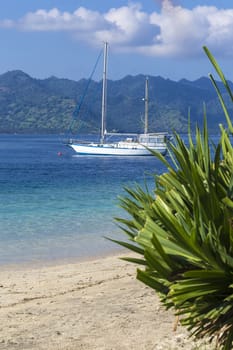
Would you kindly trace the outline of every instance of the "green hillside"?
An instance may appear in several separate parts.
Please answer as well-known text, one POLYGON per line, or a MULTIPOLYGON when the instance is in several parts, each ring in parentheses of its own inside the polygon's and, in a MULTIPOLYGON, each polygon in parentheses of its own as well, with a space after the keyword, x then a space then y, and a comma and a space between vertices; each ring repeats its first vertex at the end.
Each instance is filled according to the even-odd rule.
MULTIPOLYGON (((86 88, 87 80, 75 81, 53 77, 43 80, 35 79, 21 71, 11 71, 0 75, 0 133, 62 133, 67 131, 72 124, 73 132, 99 132, 101 108, 101 82, 92 81, 89 86, 79 114, 73 117, 74 112, 86 88)), ((218 129, 218 123, 225 121, 215 92, 208 78, 201 78, 192 82, 184 79, 177 82, 159 77, 151 77, 149 79, 149 126, 151 132, 174 129, 180 132, 187 132, 188 111, 191 110, 191 119, 193 126, 197 121, 201 124, 203 117, 203 102, 207 108, 207 115, 211 132, 218 129)), ((108 81, 108 90, 107 125, 108 131, 131 132, 139 132, 143 130, 144 104, 143 100, 144 94, 145 76, 140 75, 136 76, 128 76, 118 81, 108 81)))

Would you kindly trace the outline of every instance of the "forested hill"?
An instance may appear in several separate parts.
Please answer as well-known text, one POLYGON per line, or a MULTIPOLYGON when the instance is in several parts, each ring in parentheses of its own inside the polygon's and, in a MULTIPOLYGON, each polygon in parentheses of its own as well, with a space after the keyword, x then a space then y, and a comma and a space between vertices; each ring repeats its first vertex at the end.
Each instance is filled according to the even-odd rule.
MULTIPOLYGON (((102 82, 91 81, 80 111, 73 120, 73 114, 82 98, 87 85, 87 80, 75 81, 53 77, 41 80, 33 78, 21 71, 11 71, 0 75, 0 133, 62 133, 67 131, 71 125, 74 132, 98 132, 100 126, 102 82)), ((170 130, 174 129, 179 132, 187 132, 188 116, 190 110, 191 121, 193 126, 197 122, 202 125, 203 117, 203 105, 206 105, 209 129, 213 132, 217 130, 220 123, 225 121, 216 93, 209 79, 204 77, 194 81, 190 81, 183 79, 177 82, 159 77, 149 76, 149 127, 151 132, 170 130)), ((143 130, 145 76, 140 75, 136 76, 129 76, 117 81, 108 81, 107 131, 130 132, 139 132, 143 130)), ((229 102, 231 112, 232 107, 229 102)))

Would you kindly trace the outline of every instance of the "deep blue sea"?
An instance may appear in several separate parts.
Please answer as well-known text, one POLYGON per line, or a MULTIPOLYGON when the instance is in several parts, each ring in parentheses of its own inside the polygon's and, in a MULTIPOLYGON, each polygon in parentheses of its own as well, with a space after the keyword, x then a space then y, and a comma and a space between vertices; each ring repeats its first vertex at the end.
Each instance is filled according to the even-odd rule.
POLYGON ((114 217, 118 216, 122 217, 126 215, 118 205, 118 196, 125 194, 123 186, 133 186, 137 183, 144 185, 145 180, 152 190, 154 182, 152 174, 162 172, 161 163, 153 157, 101 157, 77 156, 72 149, 64 145, 60 135, 43 136, 27 135, 0 135, 0 260, 0 264, 24 262, 36 262, 60 259, 81 258, 106 254, 121 249, 117 245, 106 240, 104 236, 121 239, 126 238, 114 221, 114 217))

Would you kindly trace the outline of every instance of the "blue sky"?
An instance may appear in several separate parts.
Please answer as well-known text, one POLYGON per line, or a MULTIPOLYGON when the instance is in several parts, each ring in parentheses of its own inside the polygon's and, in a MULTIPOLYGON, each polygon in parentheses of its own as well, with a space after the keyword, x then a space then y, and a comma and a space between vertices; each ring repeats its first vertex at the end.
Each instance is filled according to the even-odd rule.
MULTIPOLYGON (((206 76, 213 70, 201 46, 206 45, 216 57, 228 79, 233 80, 233 2, 229 0, 166 0, 162 1, 156 0, 131 1, 119 0, 42 0, 38 1, 26 0, 8 0, 0 2, 0 40, 1 44, 0 67, 0 74, 17 69, 22 70, 33 77, 41 79, 54 76, 76 80, 88 77, 93 67, 100 49, 103 45, 103 41, 108 41, 110 46, 108 77, 113 80, 120 79, 128 74, 132 75, 143 74, 160 76, 174 80, 185 78, 192 80, 197 79, 201 76, 206 76)), ((94 78, 97 80, 101 79, 101 75, 99 71, 94 78)))

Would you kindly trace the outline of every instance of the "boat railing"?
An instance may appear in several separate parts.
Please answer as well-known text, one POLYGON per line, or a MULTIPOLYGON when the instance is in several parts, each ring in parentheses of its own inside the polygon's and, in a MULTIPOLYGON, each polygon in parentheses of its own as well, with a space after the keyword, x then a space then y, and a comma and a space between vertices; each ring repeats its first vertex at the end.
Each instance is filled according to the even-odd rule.
POLYGON ((70 138, 69 139, 65 139, 64 138, 63 143, 68 145, 80 143, 81 144, 90 144, 90 141, 86 140, 83 140, 70 138))
POLYGON ((115 132, 117 133, 112 132, 108 132, 104 134, 107 136, 136 136, 139 134, 135 133, 119 133, 115 132))

